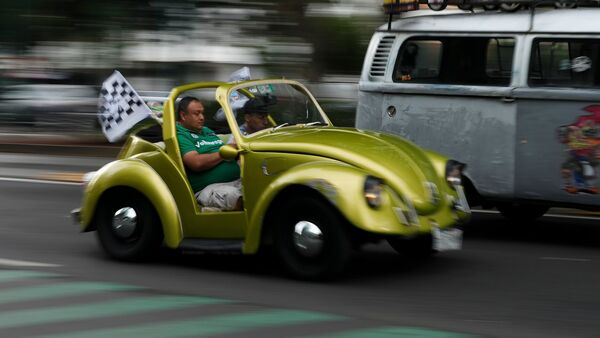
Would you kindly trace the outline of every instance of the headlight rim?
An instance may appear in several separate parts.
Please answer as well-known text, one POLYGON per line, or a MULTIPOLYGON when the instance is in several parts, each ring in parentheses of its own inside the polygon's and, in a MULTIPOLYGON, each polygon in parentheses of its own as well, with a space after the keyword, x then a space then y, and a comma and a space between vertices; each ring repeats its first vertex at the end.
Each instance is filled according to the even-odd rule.
POLYGON ((382 195, 384 188, 384 184, 383 180, 375 176, 367 175, 365 181, 363 188, 363 192, 367 205, 373 209, 377 209, 381 207, 382 203, 382 195))
POLYGON ((462 186, 462 180, 463 173, 466 167, 466 164, 453 159, 449 159, 446 163, 445 172, 445 179, 449 187, 456 191, 456 186, 462 186))

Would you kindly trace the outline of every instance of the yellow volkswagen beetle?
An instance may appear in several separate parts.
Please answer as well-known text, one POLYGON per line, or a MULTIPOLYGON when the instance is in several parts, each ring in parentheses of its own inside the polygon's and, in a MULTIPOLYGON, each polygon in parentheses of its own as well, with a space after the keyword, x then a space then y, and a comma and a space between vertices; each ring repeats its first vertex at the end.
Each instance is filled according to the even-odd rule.
POLYGON ((386 240, 398 251, 413 254, 428 254, 434 251, 460 248, 462 232, 455 227, 467 219, 470 213, 461 184, 463 164, 422 149, 399 137, 349 128, 334 127, 311 93, 300 82, 279 79, 250 81, 238 83, 200 82, 174 88, 164 104, 161 139, 157 142, 144 137, 139 132, 130 134, 117 159, 101 168, 87 182, 81 207, 76 215, 84 231, 97 231, 99 242, 109 256, 119 260, 143 260, 156 253, 161 245, 172 248, 207 251, 235 251, 245 254, 256 254, 261 248, 270 247, 284 268, 293 276, 305 279, 320 279, 336 276, 347 264, 352 250, 367 242, 386 240), (243 211, 223 211, 198 204, 186 175, 176 135, 176 101, 185 95, 199 97, 205 105, 206 126, 216 131, 225 143, 232 138, 232 144, 221 146, 221 157, 239 163, 243 190, 243 211), (239 132, 243 118, 236 110, 240 103, 258 96, 269 96, 268 117, 269 127, 249 135, 239 132), (214 114, 218 109, 222 118, 212 118, 214 114))

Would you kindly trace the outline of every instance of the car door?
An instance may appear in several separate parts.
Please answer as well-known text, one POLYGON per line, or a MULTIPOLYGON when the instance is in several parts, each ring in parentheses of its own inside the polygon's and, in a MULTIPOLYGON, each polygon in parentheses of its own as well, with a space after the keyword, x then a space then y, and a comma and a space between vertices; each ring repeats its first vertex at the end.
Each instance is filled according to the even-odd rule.
MULTIPOLYGON (((185 199, 185 203, 178 203, 178 209, 182 224, 183 235, 187 239, 216 240, 244 240, 246 225, 246 211, 216 211, 204 210, 199 206, 188 183, 188 188, 175 192, 177 201, 185 199)), ((219 134, 223 134, 230 132, 226 121, 216 120, 215 115, 221 105, 215 100, 215 87, 221 83, 196 83, 183 87, 177 87, 171 95, 178 96, 190 96, 200 99, 204 107, 205 126, 219 134)), ((163 117, 163 135, 166 146, 166 151, 181 174, 185 176, 185 170, 182 162, 175 130, 176 117, 175 105, 168 101, 163 117)), ((222 135, 224 140, 228 138, 222 135)))

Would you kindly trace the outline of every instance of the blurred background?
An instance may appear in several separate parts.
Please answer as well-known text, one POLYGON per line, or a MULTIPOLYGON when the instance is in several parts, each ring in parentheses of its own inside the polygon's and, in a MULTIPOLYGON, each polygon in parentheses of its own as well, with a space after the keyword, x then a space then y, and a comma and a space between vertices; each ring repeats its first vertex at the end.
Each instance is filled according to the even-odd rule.
POLYGON ((155 96, 165 95, 173 86, 196 81, 226 80, 232 72, 243 66, 249 66, 253 78, 282 77, 301 80, 309 86, 338 125, 353 126, 357 82, 367 45, 374 29, 386 22, 381 0, 220 0, 212 1, 190 0, 23 0, 4 4, 0 16, 0 133, 76 133, 82 136, 101 135, 95 116, 99 86, 115 69, 119 70, 142 95, 155 96))

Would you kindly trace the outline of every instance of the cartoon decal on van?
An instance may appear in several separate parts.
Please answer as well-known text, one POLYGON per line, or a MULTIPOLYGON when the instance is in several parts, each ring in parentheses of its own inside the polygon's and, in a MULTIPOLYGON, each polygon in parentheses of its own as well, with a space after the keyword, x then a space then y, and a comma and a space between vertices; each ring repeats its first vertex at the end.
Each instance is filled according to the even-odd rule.
POLYGON ((583 109, 591 114, 578 117, 574 124, 558 127, 558 133, 559 141, 567 145, 566 153, 567 157, 561 168, 561 175, 563 179, 563 189, 569 193, 576 194, 584 193, 591 194, 600 194, 600 186, 597 180, 600 169, 600 105, 592 105, 583 109))

